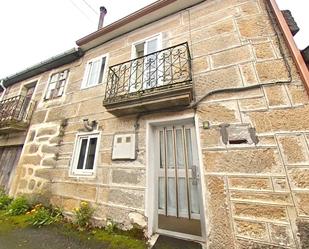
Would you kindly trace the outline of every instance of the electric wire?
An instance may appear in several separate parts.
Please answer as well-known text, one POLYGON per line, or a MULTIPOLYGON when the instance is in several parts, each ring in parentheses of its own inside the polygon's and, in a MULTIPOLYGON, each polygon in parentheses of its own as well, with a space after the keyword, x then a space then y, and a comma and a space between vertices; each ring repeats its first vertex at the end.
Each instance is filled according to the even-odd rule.
POLYGON ((89 4, 86 0, 82 0, 93 12, 94 13, 97 15, 99 15, 99 13, 89 4))
POLYGON ((95 23, 81 8, 77 5, 76 4, 73 0, 69 0, 72 4, 84 17, 90 21, 90 22, 95 23))

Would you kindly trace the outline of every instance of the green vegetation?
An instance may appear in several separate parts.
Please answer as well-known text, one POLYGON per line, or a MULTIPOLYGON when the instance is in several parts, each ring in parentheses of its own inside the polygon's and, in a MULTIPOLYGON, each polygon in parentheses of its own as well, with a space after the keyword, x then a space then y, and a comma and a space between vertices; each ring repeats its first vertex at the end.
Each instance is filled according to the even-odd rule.
POLYGON ((0 189, 0 210, 6 210, 8 206, 12 201, 13 199, 9 197, 9 196, 5 194, 4 190, 0 189))
POLYGON ((91 219, 94 212, 93 208, 89 205, 89 203, 82 201, 79 208, 75 208, 73 211, 75 216, 75 219, 74 224, 77 226, 78 230, 82 231, 91 227, 91 219))
POLYGON ((143 232, 140 228, 136 227, 128 231, 124 231, 118 228, 116 224, 111 221, 109 221, 107 226, 103 229, 93 228, 91 226, 91 221, 94 210, 87 202, 81 202, 80 207, 74 210, 74 223, 69 223, 64 220, 60 209, 50 207, 52 206, 46 207, 41 204, 36 204, 35 206, 31 206, 25 197, 19 197, 13 200, 1 192, 0 200, 3 205, 0 211, 0 235, 10 234, 17 230, 30 231, 35 227, 45 226, 51 233, 61 234, 67 237, 73 238, 77 241, 91 241, 100 245, 102 245, 102 249, 146 249, 147 247, 143 232))
POLYGON ((58 208, 48 208, 41 205, 43 204, 36 204, 33 209, 29 212, 26 214, 31 214, 30 219, 29 217, 29 222, 34 226, 40 227, 45 225, 49 225, 60 222, 62 219, 63 218, 61 210, 58 208))
POLYGON ((27 199, 24 197, 22 196, 17 198, 10 203, 7 208, 7 213, 10 215, 21 215, 26 213, 30 208, 30 206, 27 199))

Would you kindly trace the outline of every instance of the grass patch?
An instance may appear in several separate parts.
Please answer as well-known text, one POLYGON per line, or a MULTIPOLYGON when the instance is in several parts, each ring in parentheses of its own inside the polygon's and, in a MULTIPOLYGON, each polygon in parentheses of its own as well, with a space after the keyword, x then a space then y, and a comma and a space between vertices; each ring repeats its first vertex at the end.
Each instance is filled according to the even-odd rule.
POLYGON ((6 211, 2 210, 0 212, 0 233, 10 232, 11 231, 20 228, 24 228, 30 225, 28 221, 29 217, 26 215, 11 216, 6 214, 6 211))

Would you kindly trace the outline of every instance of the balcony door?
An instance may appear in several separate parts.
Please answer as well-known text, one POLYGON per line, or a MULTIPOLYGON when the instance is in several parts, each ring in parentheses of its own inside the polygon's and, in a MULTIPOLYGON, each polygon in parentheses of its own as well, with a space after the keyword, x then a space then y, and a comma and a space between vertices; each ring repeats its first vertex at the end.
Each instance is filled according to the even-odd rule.
POLYGON ((35 83, 23 87, 21 95, 25 97, 24 98, 21 105, 21 109, 19 113, 19 119, 22 120, 27 118, 28 109, 30 108, 31 101, 35 88, 35 83))
POLYGON ((155 156, 159 159, 157 165, 157 189, 158 227, 158 231, 162 230, 197 236, 202 236, 200 219, 201 201, 198 161, 198 152, 194 125, 187 124, 181 125, 158 127, 156 132, 157 150, 159 155, 155 156))
POLYGON ((151 38, 133 44, 132 51, 132 56, 134 60, 132 64, 131 71, 131 78, 129 92, 137 92, 135 91, 150 89, 160 85, 162 81, 160 80, 159 69, 160 67, 159 56, 156 52, 160 50, 162 46, 161 45, 161 37, 162 36, 158 35, 151 38))

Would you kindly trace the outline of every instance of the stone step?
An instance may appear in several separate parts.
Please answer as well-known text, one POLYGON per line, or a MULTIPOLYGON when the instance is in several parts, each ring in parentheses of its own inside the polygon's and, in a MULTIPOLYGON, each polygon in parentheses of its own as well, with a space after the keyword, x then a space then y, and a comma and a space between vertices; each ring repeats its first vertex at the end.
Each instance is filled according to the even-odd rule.
POLYGON ((196 242, 180 239, 166 236, 160 234, 152 249, 202 249, 202 245, 196 242))

